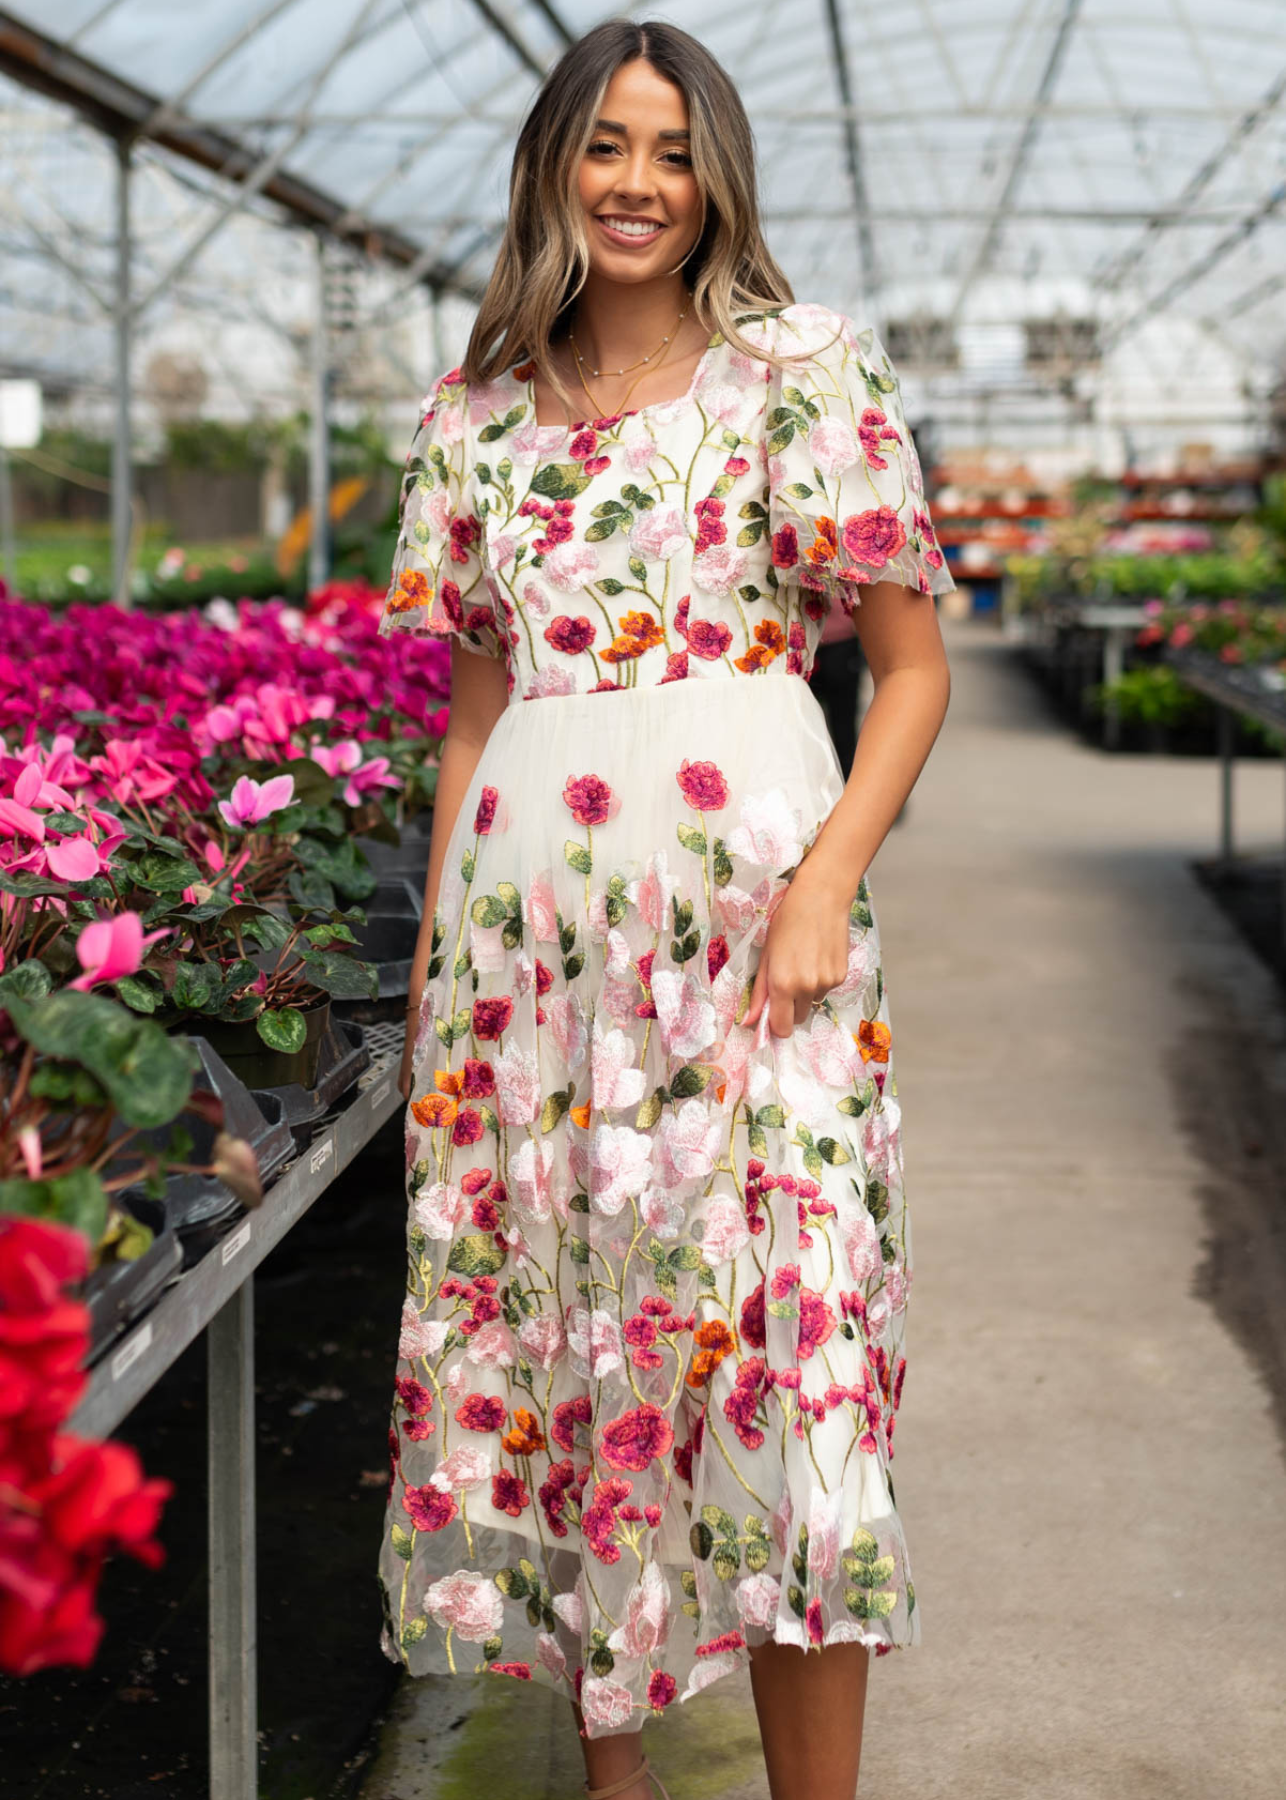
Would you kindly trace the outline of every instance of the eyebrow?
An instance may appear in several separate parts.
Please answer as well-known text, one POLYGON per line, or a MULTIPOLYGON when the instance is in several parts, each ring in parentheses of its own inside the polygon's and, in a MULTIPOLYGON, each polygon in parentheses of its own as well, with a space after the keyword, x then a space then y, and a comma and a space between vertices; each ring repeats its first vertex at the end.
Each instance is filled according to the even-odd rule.
MULTIPOLYGON (((596 123, 595 129, 611 132, 623 136, 628 136, 627 127, 621 123, 600 118, 596 123)), ((664 130, 656 134, 661 141, 690 141, 690 133, 687 129, 664 130)))

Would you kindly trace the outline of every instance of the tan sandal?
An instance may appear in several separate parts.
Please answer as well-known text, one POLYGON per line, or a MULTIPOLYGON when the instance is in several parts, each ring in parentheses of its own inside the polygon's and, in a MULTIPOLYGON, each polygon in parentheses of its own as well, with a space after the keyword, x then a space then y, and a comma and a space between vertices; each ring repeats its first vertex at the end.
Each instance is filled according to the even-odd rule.
POLYGON ((667 1790, 659 1777, 651 1770, 648 1758, 644 1756, 638 1769, 615 1783, 592 1789, 585 1783, 585 1792, 589 1800, 610 1800, 611 1796, 619 1794, 642 1778, 646 1778, 655 1783, 662 1800, 670 1800, 667 1790))

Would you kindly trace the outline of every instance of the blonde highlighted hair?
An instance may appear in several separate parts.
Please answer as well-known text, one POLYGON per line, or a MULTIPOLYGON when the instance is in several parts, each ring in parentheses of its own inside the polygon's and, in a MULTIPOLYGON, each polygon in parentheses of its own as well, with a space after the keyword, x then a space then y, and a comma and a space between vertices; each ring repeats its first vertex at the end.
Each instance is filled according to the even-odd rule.
POLYGON ((694 37, 670 24, 616 19, 603 22, 570 47, 547 76, 521 128, 511 168, 508 223, 461 367, 468 381, 486 382, 516 364, 532 360, 559 393, 564 390, 549 356, 554 336, 584 284, 589 268, 589 247, 577 186, 580 164, 591 141, 608 83, 620 67, 641 57, 682 91, 687 105, 693 169, 703 204, 704 224, 700 239, 683 266, 697 315, 735 347, 760 360, 779 360, 741 335, 737 319, 774 310, 793 302, 791 286, 764 243, 759 215, 753 134, 739 95, 724 69, 694 37))

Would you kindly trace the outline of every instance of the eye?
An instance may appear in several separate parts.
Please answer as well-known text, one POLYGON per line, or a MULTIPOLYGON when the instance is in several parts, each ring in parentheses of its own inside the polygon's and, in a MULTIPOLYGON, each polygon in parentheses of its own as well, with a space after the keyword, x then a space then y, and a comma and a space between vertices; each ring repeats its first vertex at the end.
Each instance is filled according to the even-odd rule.
POLYGON ((692 157, 685 151, 674 151, 666 154, 663 159, 673 167, 687 169, 692 168, 692 157))
POLYGON ((615 143, 609 140, 597 140, 588 145, 587 154, 598 154, 603 152, 614 153, 618 147, 615 143))

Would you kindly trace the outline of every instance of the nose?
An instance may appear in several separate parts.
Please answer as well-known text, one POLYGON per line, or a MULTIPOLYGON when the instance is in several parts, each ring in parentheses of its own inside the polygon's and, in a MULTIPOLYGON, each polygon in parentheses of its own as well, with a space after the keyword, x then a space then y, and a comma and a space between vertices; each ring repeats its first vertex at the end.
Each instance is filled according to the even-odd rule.
POLYGON ((650 161, 645 151, 640 147, 632 152, 619 166, 616 190, 622 197, 637 201, 646 201, 656 195, 657 188, 650 161))

